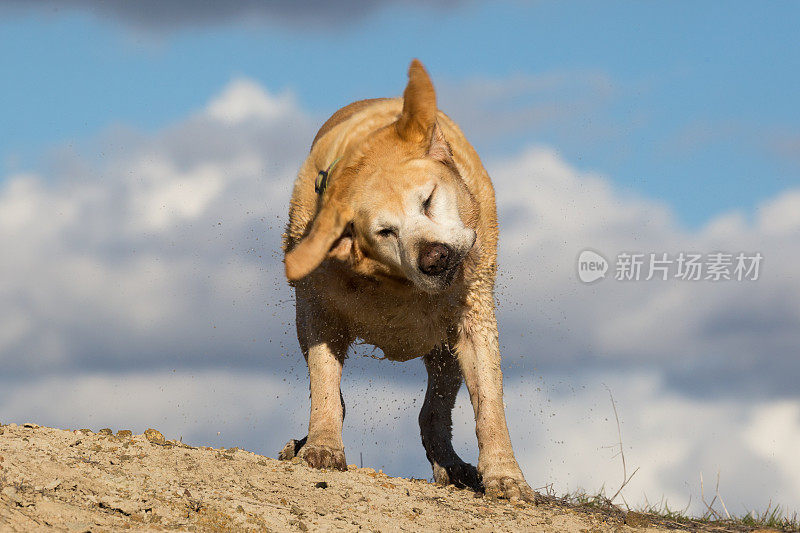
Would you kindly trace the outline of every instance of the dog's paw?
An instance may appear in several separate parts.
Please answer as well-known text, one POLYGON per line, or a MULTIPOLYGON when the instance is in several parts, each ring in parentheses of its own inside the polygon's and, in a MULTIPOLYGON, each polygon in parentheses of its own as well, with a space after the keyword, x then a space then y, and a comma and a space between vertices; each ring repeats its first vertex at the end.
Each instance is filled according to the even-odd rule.
POLYGON ((472 465, 462 461, 444 465, 433 463, 433 476, 436 483, 443 485, 447 485, 451 484, 459 488, 468 488, 478 492, 481 488, 480 478, 476 468, 472 465))
POLYGON ((536 494, 521 476, 489 476, 483 478, 483 482, 486 497, 497 499, 506 499, 536 503, 536 494))
POLYGON ((291 439, 278 454, 278 460, 290 460, 298 455, 299 451, 305 444, 307 440, 307 436, 302 439, 297 440, 295 439, 291 439))
POLYGON ((322 445, 307 444, 302 447, 297 455, 310 466, 315 468, 334 469, 346 471, 347 467, 344 450, 322 445))

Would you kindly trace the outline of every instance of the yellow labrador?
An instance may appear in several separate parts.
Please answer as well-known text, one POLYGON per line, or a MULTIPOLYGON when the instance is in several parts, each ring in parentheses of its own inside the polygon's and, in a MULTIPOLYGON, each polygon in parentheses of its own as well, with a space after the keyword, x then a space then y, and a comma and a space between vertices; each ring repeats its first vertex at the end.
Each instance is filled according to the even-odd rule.
POLYGON ((513 454, 504 411, 498 333, 493 300, 498 232, 494 190, 477 154, 454 123, 437 109, 434 87, 423 65, 415 59, 409 69, 409 81, 402 98, 363 100, 339 109, 320 129, 295 181, 284 245, 286 276, 296 290, 296 319, 298 338, 310 372, 311 410, 308 437, 290 441, 279 456, 284 459, 297 455, 313 467, 347 469, 341 432, 345 408, 340 389, 342 366, 349 346, 358 338, 381 349, 388 359, 402 361, 424 356, 429 385, 419 419, 423 445, 437 481, 480 489, 482 483, 488 495, 533 501, 535 495, 525 480, 513 454), (452 409, 463 378, 466 383, 475 413, 479 455, 477 469, 461 460, 452 447, 452 409))

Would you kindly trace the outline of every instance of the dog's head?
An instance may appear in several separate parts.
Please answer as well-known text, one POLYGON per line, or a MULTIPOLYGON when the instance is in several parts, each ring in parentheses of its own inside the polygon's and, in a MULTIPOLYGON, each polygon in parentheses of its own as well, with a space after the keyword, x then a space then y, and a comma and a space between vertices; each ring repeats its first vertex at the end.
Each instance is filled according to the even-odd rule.
POLYGON ((312 272, 328 257, 341 261, 358 274, 373 278, 411 284, 431 294, 447 288, 459 272, 464 259, 476 241, 475 223, 476 213, 475 202, 456 168, 450 148, 436 120, 437 114, 435 91, 428 75, 420 62, 414 59, 409 69, 409 81, 404 93, 402 113, 396 122, 375 132, 334 166, 327 177, 329 185, 322 193, 319 211, 304 239, 288 252, 285 259, 286 275, 291 280, 298 280, 312 272))

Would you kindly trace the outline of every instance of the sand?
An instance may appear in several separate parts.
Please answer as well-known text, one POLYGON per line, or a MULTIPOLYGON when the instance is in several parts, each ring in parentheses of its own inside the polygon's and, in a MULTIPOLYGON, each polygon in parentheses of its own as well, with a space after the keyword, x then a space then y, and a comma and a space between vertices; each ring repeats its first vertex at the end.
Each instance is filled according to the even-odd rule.
POLYGON ((488 499, 470 491, 435 485, 425 480, 394 478, 368 468, 350 467, 347 472, 314 470, 298 462, 281 461, 242 450, 195 447, 165 439, 157 430, 148 430, 145 435, 132 435, 126 431, 59 430, 29 424, 0 425, 0 531, 235 531, 534 531, 549 532, 662 531, 641 515, 629 514, 626 525, 623 512, 602 512, 546 503, 535 505, 488 499))

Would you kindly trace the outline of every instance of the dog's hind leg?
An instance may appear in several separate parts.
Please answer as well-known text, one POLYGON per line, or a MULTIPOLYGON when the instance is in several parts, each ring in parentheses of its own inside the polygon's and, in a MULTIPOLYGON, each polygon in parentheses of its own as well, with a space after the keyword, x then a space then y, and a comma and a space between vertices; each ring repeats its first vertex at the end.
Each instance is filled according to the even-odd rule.
POLYGON ((452 446, 452 412, 458 392, 462 382, 462 374, 457 360, 445 346, 437 349, 423 357, 428 375, 428 384, 425 398, 419 418, 422 441, 428 459, 431 463, 435 481, 442 485, 452 484, 461 488, 466 487, 479 491, 481 486, 476 468, 465 462, 457 455, 452 446))

